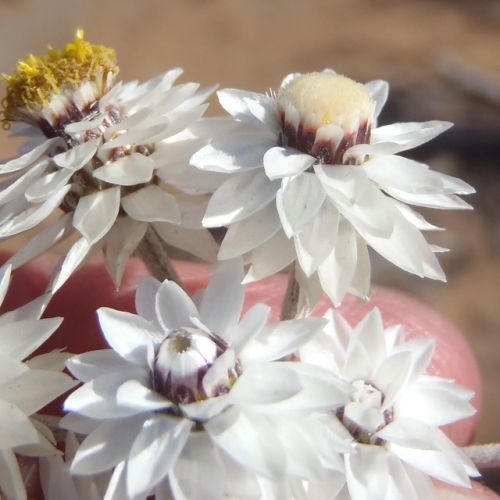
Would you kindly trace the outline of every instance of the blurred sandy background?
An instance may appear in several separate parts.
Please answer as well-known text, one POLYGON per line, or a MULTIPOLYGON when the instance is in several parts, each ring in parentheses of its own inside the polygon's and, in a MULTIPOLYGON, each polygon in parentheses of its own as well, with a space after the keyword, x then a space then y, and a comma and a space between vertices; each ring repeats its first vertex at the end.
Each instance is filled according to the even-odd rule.
MULTIPOLYGON (((377 260, 374 281, 403 289, 430 303, 462 328, 479 359, 485 386, 483 418, 477 441, 500 440, 500 174, 500 1, 484 0, 314 0, 307 1, 267 0, 143 0, 139 1, 17 0, 0 0, 0 72, 12 72, 18 59, 30 52, 41 53, 48 42, 58 48, 73 38, 76 27, 83 27, 90 41, 113 47, 117 50, 122 78, 144 80, 172 66, 181 65, 185 70, 184 80, 262 91, 277 87, 286 73, 331 67, 361 81, 384 77, 392 84, 390 100, 382 117, 382 123, 439 119, 455 121, 456 127, 438 140, 412 154, 432 164, 434 168, 462 177, 477 188, 479 195, 467 198, 477 209, 473 212, 433 212, 430 218, 435 224, 449 228, 447 232, 429 236, 434 243, 451 248, 451 254, 442 254, 440 259, 449 277, 448 285, 414 278, 377 260)), ((15 155, 16 144, 2 131, 0 136, 1 158, 15 155)), ((218 106, 214 103, 210 113, 220 113, 218 106)), ((13 245, 22 245, 24 240, 18 239, 13 245)))

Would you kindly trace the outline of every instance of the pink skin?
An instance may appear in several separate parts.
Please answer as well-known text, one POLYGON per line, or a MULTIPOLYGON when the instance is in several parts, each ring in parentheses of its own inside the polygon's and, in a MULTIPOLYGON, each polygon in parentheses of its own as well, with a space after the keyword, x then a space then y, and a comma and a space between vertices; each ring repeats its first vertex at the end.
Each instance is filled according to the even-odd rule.
MULTIPOLYGON (((68 352, 77 353, 107 347, 100 334, 95 312, 98 307, 107 306, 122 310, 134 310, 135 289, 141 278, 147 273, 142 263, 134 259, 128 267, 120 291, 116 292, 100 261, 92 262, 76 273, 53 299, 46 313, 46 317, 63 316, 65 320, 60 328, 38 352, 46 352, 58 347, 66 347, 68 352)), ((475 391, 474 405, 479 409, 481 400, 481 388, 477 364, 462 335, 451 323, 428 306, 402 293, 375 286, 370 303, 363 303, 349 296, 340 309, 348 321, 354 325, 370 310, 376 306, 381 309, 386 325, 404 324, 409 338, 432 337, 436 338, 436 351, 429 372, 433 374, 453 379, 475 391)), ((20 305, 43 293, 54 263, 53 257, 44 257, 16 272, 11 288, 2 309, 7 310, 20 305)), ((277 320, 286 285, 286 276, 279 275, 248 286, 245 309, 257 302, 264 302, 272 307, 271 321, 277 320)), ((178 263, 177 267, 188 291, 192 293, 206 284, 210 274, 205 265, 178 263)), ((459 445, 466 445, 472 441, 480 417, 476 415, 461 422, 447 426, 443 430, 459 445)), ((460 490, 442 486, 440 498, 500 498, 495 494, 475 482, 473 490, 460 490)), ((322 314, 330 305, 326 297, 320 303, 315 313, 322 314)), ((62 397, 46 411, 60 412, 62 397)), ((36 498, 36 479, 31 486, 31 498, 36 498)), ((31 470, 33 465, 30 460, 22 465, 27 470, 31 470)))

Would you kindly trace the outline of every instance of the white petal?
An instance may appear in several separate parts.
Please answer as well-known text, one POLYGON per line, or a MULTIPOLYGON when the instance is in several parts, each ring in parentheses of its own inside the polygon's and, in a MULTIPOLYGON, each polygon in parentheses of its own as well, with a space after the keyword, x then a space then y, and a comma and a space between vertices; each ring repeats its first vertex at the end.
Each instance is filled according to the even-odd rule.
POLYGON ((330 197, 335 200, 339 199, 346 203, 351 204, 361 199, 365 196, 365 192, 369 185, 369 179, 359 166, 353 165, 337 165, 333 166, 317 165, 313 168, 319 179, 326 189, 333 193, 330 197))
POLYGON ((231 389, 231 401, 235 404, 244 405, 269 405, 286 400, 294 396, 300 392, 302 388, 299 377, 290 367, 285 364, 277 363, 265 363, 260 365, 255 365, 246 367, 241 375, 231 389))
POLYGON ((331 253, 319 266, 318 273, 321 284, 323 288, 333 303, 337 306, 341 303, 350 286, 353 279, 357 263, 357 248, 356 235, 351 225, 344 222, 339 225, 337 241, 331 253))
POLYGON ((0 388, 0 399, 4 399, 13 403, 27 415, 31 415, 38 411, 56 398, 76 385, 77 381, 62 373, 48 370, 28 370, 15 379, 11 383, 0 388))
POLYGON ((128 362, 111 349, 101 349, 103 350, 91 351, 79 355, 73 356, 66 361, 66 365, 69 370, 75 377, 84 382, 87 382, 101 375, 118 371, 126 370, 130 366, 128 362))
POLYGON ((377 183, 383 188, 387 187, 401 190, 409 193, 418 194, 470 194, 474 192, 473 188, 459 179, 437 172, 430 170, 427 165, 405 158, 397 156, 376 156, 363 163, 362 168, 371 180, 377 183))
POLYGON ((148 322, 139 316, 128 312, 102 307, 97 310, 100 326, 104 336, 108 344, 123 358, 130 362, 144 367, 148 366, 148 361, 153 355, 153 340, 157 338, 159 332, 148 322))
POLYGON ((455 457, 436 450, 428 450, 409 448, 393 444, 391 444, 391 451, 395 454, 402 460, 413 467, 435 478, 460 487, 470 488, 470 481, 464 466, 455 457))
POLYGON ((51 293, 46 293, 16 309, 0 315, 0 325, 4 325, 13 322, 29 319, 39 319, 45 310, 51 298, 51 293))
POLYGON ((221 264, 219 264, 204 293, 199 309, 200 317, 202 321, 212 332, 216 332, 222 339, 231 342, 227 335, 228 330, 235 326, 239 320, 244 298, 244 287, 241 283, 243 279, 243 265, 240 259, 233 259, 221 264))
POLYGON ((6 237, 15 235, 32 228, 36 226, 52 213, 53 210, 60 205, 64 198, 71 188, 71 186, 67 185, 66 186, 52 195, 40 205, 31 207, 17 215, 11 218, 6 222, 0 226, 0 237, 6 237))
POLYGON ((74 213, 73 220, 73 225, 86 239, 90 244, 94 244, 99 240, 110 230, 116 219, 120 206, 120 188, 114 187, 85 196, 80 199, 74 213))
POLYGON ((155 167, 155 163, 153 159, 137 152, 130 155, 120 158, 93 171, 93 176, 101 180, 112 184, 124 186, 132 186, 138 184, 149 182, 151 180, 155 167))
POLYGON ((139 433, 145 419, 143 415, 123 419, 107 421, 100 424, 98 428, 91 433, 81 444, 71 465, 71 473, 86 475, 99 473, 111 468, 123 460, 127 458, 134 441, 139 433))
POLYGON ((95 154, 100 140, 91 140, 73 147, 66 151, 58 154, 53 157, 54 162, 60 167, 67 169, 70 171, 75 171, 81 168, 90 161, 95 154))
MULTIPOLYGON (((80 416, 87 417, 94 419, 118 419, 150 412, 144 409, 142 405, 134 405, 134 401, 123 401, 118 405, 117 396, 118 388, 124 383, 135 378, 138 379, 146 379, 147 376, 144 370, 130 368, 127 371, 117 372, 101 375, 73 391, 66 399, 64 405, 64 410, 78 413, 80 416)), ((77 429, 72 427, 72 431, 77 429)))
POLYGON ((429 121, 420 123, 413 122, 403 123, 396 123, 378 128, 372 131, 372 143, 381 142, 393 142, 405 146, 405 149, 413 148, 424 143, 429 141, 438 135, 449 129, 454 124, 444 121, 429 121))
POLYGON ((137 380, 129 380, 120 385, 116 392, 116 400, 118 405, 123 406, 128 406, 142 412, 154 412, 165 411, 172 407, 173 405, 170 401, 158 393, 150 389, 137 380))
POLYGON ((317 214, 324 201, 326 194, 319 181, 317 176, 313 173, 304 173, 301 175, 284 180, 281 187, 278 191, 276 197, 276 207, 282 223, 283 229, 289 238, 298 232, 312 220, 317 214))
POLYGON ((161 283, 150 276, 145 276, 140 282, 137 288, 135 299, 135 308, 139 316, 156 325, 160 328, 160 324, 157 320, 156 313, 156 296, 161 283))
POLYGON ((207 227, 214 227, 226 225, 239 221, 251 215, 265 206, 272 200, 273 200, 280 185, 280 181, 270 181, 262 170, 256 170, 254 171, 246 171, 232 175, 222 185, 213 195, 209 202, 205 216, 203 220, 203 225, 207 227))
POLYGON ((266 108, 269 112, 276 107, 274 100, 263 94, 236 89, 227 88, 218 91, 217 94, 221 106, 230 114, 236 118, 246 123, 256 126, 262 126, 262 123, 267 123, 263 116, 260 116, 251 105, 252 102, 258 104, 266 108))
POLYGON ((30 354, 51 336, 53 332, 57 329, 62 322, 62 318, 48 318, 40 320, 22 320, 8 324, 0 325, 0 346, 2 354, 10 356, 15 359, 22 360, 30 354))
POLYGON ((30 165, 40 158, 44 153, 52 147, 52 146, 62 142, 63 142, 60 137, 49 139, 44 142, 25 154, 19 157, 0 165, 0 174, 8 174, 16 172, 30 165))
POLYGON ((350 293, 366 301, 370 299, 371 279, 371 264, 367 246, 365 242, 361 238, 357 238, 357 260, 356 269, 353 276, 349 290, 350 293))
POLYGON ((310 276, 328 256, 332 251, 336 243, 340 218, 339 212, 333 204, 327 200, 321 206, 315 217, 307 224, 302 229, 299 233, 295 235, 295 242, 297 253, 299 263, 306 276, 310 276))
POLYGON ((424 217, 419 213, 414 210, 407 205, 394 199, 393 203, 407 221, 414 225, 419 231, 443 231, 444 229, 434 225, 426 221, 424 217))
POLYGON ((143 238, 147 229, 147 224, 125 217, 118 217, 113 227, 108 234, 106 239, 105 260, 107 269, 116 287, 118 290, 129 259, 143 238))
POLYGON ((27 498, 24 482, 20 472, 17 459, 14 453, 10 450, 0 450, 0 489, 7 500, 26 500, 27 498))
POLYGON ((262 96, 258 99, 250 98, 243 98, 250 112, 270 130, 277 130, 279 125, 278 122, 278 117, 275 100, 266 96, 262 96))
POLYGON ((405 466, 396 456, 388 455, 389 477, 388 494, 393 497, 408 500, 417 500, 420 498, 429 498, 429 500, 435 500, 433 493, 429 496, 418 496, 418 492, 414 485, 412 480, 407 472, 405 466))
POLYGON ((262 168, 265 152, 276 145, 276 138, 268 134, 257 131, 237 123, 238 128, 234 131, 220 138, 216 138, 208 145, 204 147, 190 158, 190 163, 195 167, 216 172, 231 173, 251 169, 262 168))
POLYGON ((233 331, 232 334, 231 346, 238 355, 252 337, 260 332, 266 323, 271 310, 270 307, 264 304, 256 304, 250 308, 233 331))
POLYGON ((186 139, 173 142, 159 143, 156 148, 151 157, 155 162, 156 167, 167 170, 170 168, 177 168, 178 164, 183 164, 186 169, 189 162, 190 157, 206 145, 206 141, 202 139, 186 139))
POLYGON ((387 82, 383 80, 375 80, 368 82, 364 85, 366 89, 370 94, 372 98, 375 102, 375 107, 374 116, 375 120, 379 115, 388 98, 389 86, 387 82))
POLYGON ((180 212, 175 197, 158 186, 150 185, 123 197, 121 201, 123 208, 129 216, 136 220, 152 222, 154 221, 180 223, 180 212))
POLYGON ((284 269, 289 264, 296 259, 296 254, 293 243, 286 237, 282 230, 260 246, 252 251, 248 259, 252 264, 243 282, 246 283, 266 277, 284 269))
MULTIPOLYGON (((312 411, 319 411, 323 410, 329 412, 347 404, 352 389, 350 385, 333 375, 331 371, 317 366, 294 361, 286 362, 270 363, 274 365, 286 366, 299 378, 302 390, 290 398, 264 407, 261 411, 271 412, 284 415, 283 412, 312 411)), ((318 433, 322 435, 322 445, 318 444, 318 448, 325 445, 326 440, 331 448, 329 461, 338 464, 338 460, 331 456, 338 451, 350 451, 352 438, 344 427, 342 431, 336 430, 329 432, 328 428, 331 418, 327 416, 328 422, 327 427, 318 433)), ((313 420, 304 414, 305 425, 313 425, 313 420)))
POLYGON ((235 352, 231 349, 227 349, 224 353, 217 357, 204 376, 202 382, 203 388, 206 394, 210 396, 216 393, 217 387, 223 384, 225 385, 229 383, 228 375, 229 371, 234 369, 236 362, 235 352))
POLYGON ((199 316, 197 309, 189 296, 176 283, 166 280, 161 284, 156 297, 156 315, 163 328, 166 332, 191 325, 190 317, 198 318, 199 316))
POLYGON ((215 443, 219 446, 235 460, 244 466, 267 476, 275 478, 283 477, 286 469, 286 459, 283 448, 276 435, 275 431, 266 418, 257 412, 240 412, 234 407, 203 424, 215 443))
POLYGON ((180 405, 183 415, 188 418, 194 421, 205 422, 224 411, 228 406, 231 403, 230 394, 224 394, 219 396, 210 398, 185 405, 180 405))
POLYGON ((356 448, 356 452, 346 455, 345 463, 346 469, 346 476, 349 492, 354 500, 368 499, 372 500, 385 500, 388 476, 388 471, 387 452, 383 447, 373 446, 361 445, 356 448))
POLYGON ((0 400, 0 450, 5 450, 20 446, 39 443, 39 439, 36 431, 28 417, 18 408, 14 404, 0 400))
POLYGON ((277 147, 273 147, 264 154, 263 163, 267 177, 272 180, 294 175, 300 174, 313 165, 316 160, 314 157, 307 154, 303 154, 289 148, 277 147))
POLYGON ((393 154, 413 148, 427 142, 448 129, 453 125, 449 122, 439 121, 427 121, 429 122, 416 123, 412 122, 406 123, 396 123, 374 129, 371 134, 371 144, 361 144, 353 146, 347 150, 346 155, 350 155, 393 154))
MULTIPOLYGON (((48 166, 48 162, 40 162, 26 171, 24 174, 14 179, 6 185, 2 186, 0 193, 0 204, 4 204, 15 199, 20 196, 30 191, 31 186, 36 185, 37 181, 48 166)), ((27 197, 28 201, 32 201, 28 195, 27 197)))
POLYGON ((173 418, 157 415, 146 421, 141 432, 137 437, 132 447, 127 464, 127 493, 132 497, 146 494, 169 474, 176 462, 188 438, 192 424, 189 420, 173 418))
POLYGON ((415 194, 392 188, 383 188, 387 193, 398 200, 414 205, 438 209, 449 209, 468 210, 473 208, 472 206, 455 195, 439 194, 415 194))
POLYGON ((168 244, 185 251, 204 261, 213 262, 217 260, 218 245, 208 230, 204 229, 190 229, 177 225, 166 223, 153 223, 153 226, 158 235, 168 244))
MULTIPOLYGON (((131 144, 152 143, 154 142, 156 137, 165 132, 168 128, 168 123, 167 119, 162 117, 161 123, 145 128, 142 127, 129 130, 126 133, 119 135, 111 140, 108 140, 98 148, 102 151, 113 149, 122 146, 127 146, 131 144)), ((108 139, 113 133, 108 130, 105 134, 106 139, 108 139)))
POLYGON ((191 434, 175 467, 175 475, 184 496, 191 500, 218 500, 224 497, 225 481, 225 468, 221 458, 216 448, 208 435, 204 432, 191 434))
POLYGON ((226 473, 225 484, 226 493, 230 498, 240 495, 244 498, 253 499, 258 499, 261 494, 261 490, 257 481, 256 474, 250 471, 246 468, 235 461, 227 455, 221 454, 224 461, 224 465, 226 473))
POLYGON ((73 173, 63 170, 58 170, 41 177, 29 186, 25 193, 26 199, 32 203, 40 203, 44 201, 55 192, 64 187, 70 179, 73 173))
POLYGON ((11 264, 7 262, 7 263, 3 265, 0 269, 0 306, 4 300, 7 293, 10 281, 12 268, 11 264))
POLYGON ((398 352, 387 357, 379 367, 373 377, 373 381, 376 385, 384 394, 383 409, 390 408, 399 395, 405 387, 411 372, 412 364, 412 358, 410 353, 406 352, 398 352))
POLYGON ((72 274, 82 263, 89 254, 92 249, 92 247, 85 238, 81 238, 75 242, 67 253, 58 264, 55 270, 54 275, 49 290, 53 294, 63 285, 72 274))
POLYGON ((419 381, 403 392, 398 399, 397 406, 398 410, 398 414, 402 417, 414 418, 433 426, 440 426, 466 418, 476 413, 476 409, 471 404, 468 398, 454 390, 456 384, 449 384, 451 387, 444 387, 440 384, 427 383, 423 381, 419 381))
POLYGON ((396 214, 394 228, 392 233, 389 238, 384 238, 378 237, 369 233, 362 233, 363 237, 370 246, 385 258, 402 269, 417 275, 445 281, 445 276, 433 252, 420 232, 412 225, 405 220, 398 214, 396 214))
POLYGON ((268 326, 257 336, 252 339, 246 346, 240 354, 240 358, 243 364, 260 363, 276 360, 294 352, 302 345, 315 335, 325 326, 326 322, 323 318, 310 318, 299 319, 279 322, 268 326))
POLYGON ((66 214, 58 219, 56 223, 51 225, 39 232, 22 248, 6 262, 11 265, 13 269, 17 269, 45 252, 71 232, 72 225, 71 222, 71 214, 66 214))
MULTIPOLYGON (((78 493, 74 482, 69 474, 63 459, 59 456, 50 456, 48 457, 41 457, 39 461, 40 476, 41 486, 45 500, 56 500, 61 497, 68 500, 79 500, 78 493)), ((90 497, 89 500, 96 500, 90 497)))
POLYGON ((361 343, 368 353, 369 353, 374 367, 378 367, 387 356, 385 341, 384 328, 382 317, 379 308, 374 308, 358 323, 354 331, 354 335, 356 336, 356 341, 361 343))
POLYGON ((394 444, 409 448, 424 450, 436 450, 439 444, 434 442, 435 434, 433 429, 429 426, 412 418, 398 418, 387 425, 380 431, 376 433, 377 436, 387 441, 392 445, 394 444))
POLYGON ((274 202, 271 202, 265 207, 239 222, 230 225, 224 237, 217 257, 222 260, 234 258, 254 249, 270 239, 281 228, 281 223, 274 202))
POLYGON ((370 233, 377 237, 388 238, 394 230, 395 218, 399 215, 394 206, 391 199, 383 194, 373 183, 369 181, 362 195, 352 204, 347 203, 333 193, 327 187, 326 189, 332 203, 336 205, 341 214, 353 225, 360 234, 364 237, 365 233, 370 233))

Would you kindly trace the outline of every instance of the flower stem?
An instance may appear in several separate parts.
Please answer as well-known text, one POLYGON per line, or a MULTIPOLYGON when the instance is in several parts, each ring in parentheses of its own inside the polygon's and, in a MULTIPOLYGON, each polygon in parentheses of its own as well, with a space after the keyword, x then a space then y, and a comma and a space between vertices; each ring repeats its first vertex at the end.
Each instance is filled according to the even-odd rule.
POLYGON ((500 443, 491 443, 489 444, 469 446, 462 448, 465 453, 479 469, 483 469, 500 467, 500 443))
POLYGON ((153 277, 161 281, 167 279, 175 282, 182 288, 184 288, 182 281, 172 264, 168 254, 167 245, 155 230, 153 226, 150 224, 143 238, 139 244, 136 252, 143 261, 153 277))
POLYGON ((296 278, 295 273, 295 267, 296 266, 292 265, 289 272, 288 283, 286 292, 282 306, 280 318, 282 320, 288 320, 296 318, 298 311, 298 306, 300 295, 300 286, 296 278))

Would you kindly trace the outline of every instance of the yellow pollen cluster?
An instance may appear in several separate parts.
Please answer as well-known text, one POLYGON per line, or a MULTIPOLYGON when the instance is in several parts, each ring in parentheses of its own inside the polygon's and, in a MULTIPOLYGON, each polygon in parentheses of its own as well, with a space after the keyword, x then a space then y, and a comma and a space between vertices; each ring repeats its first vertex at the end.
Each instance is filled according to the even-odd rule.
POLYGON ((61 50, 55 50, 49 46, 46 55, 40 56, 29 55, 26 59, 19 61, 15 72, 11 75, 1 74, 1 79, 6 82, 6 96, 2 102, 2 125, 8 128, 11 122, 15 120, 16 110, 23 108, 32 111, 40 109, 47 105, 53 95, 67 89, 76 89, 82 82, 95 80, 100 77, 106 78, 108 72, 118 73, 115 50, 99 45, 93 45, 84 39, 84 30, 78 29, 73 42, 69 43, 61 50))

